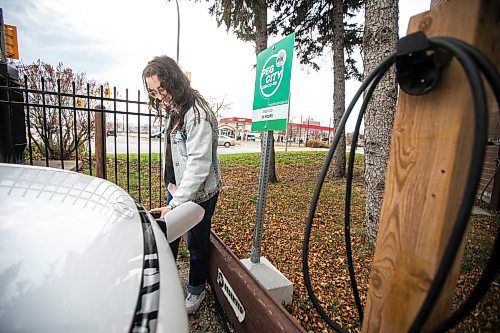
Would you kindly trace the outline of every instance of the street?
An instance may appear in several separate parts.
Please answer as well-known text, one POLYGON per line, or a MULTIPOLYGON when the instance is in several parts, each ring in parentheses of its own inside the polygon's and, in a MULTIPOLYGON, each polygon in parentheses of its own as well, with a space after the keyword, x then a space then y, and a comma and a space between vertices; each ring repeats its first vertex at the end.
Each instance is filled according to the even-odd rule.
MULTIPOLYGON (((137 135, 134 133, 128 136, 128 153, 138 153, 138 147, 140 142, 140 153, 147 153, 149 150, 149 145, 151 141, 151 152, 158 153, 160 149, 160 140, 157 138, 150 138, 146 135, 141 135, 140 140, 137 135)), ((222 146, 218 146, 218 154, 225 154, 254 153, 261 151, 261 143, 258 139, 257 141, 236 141, 236 145, 228 148, 222 146)), ((302 151, 326 151, 329 149, 323 148, 308 148, 304 146, 304 144, 299 145, 294 143, 285 148, 285 144, 281 143, 275 143, 275 151, 302 151)), ((116 153, 127 153, 127 138, 123 133, 119 133, 116 137, 116 153)), ((115 153, 115 136, 108 136, 106 142, 107 148, 107 153, 111 154, 115 153)), ((357 148, 356 153, 364 154, 363 148, 357 148)), ((163 150, 164 144, 163 139, 161 143, 162 150, 163 150)))

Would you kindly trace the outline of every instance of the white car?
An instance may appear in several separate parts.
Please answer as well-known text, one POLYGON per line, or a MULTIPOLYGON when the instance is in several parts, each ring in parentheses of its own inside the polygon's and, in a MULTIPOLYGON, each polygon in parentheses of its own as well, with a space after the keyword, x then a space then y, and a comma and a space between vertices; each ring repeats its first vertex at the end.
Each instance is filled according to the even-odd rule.
POLYGON ((228 148, 235 145, 235 139, 231 138, 227 136, 221 135, 219 135, 218 138, 218 145, 220 146, 224 146, 227 148, 228 148))
POLYGON ((164 234, 152 216, 123 190, 114 184, 105 180, 68 171, 42 167, 0 164, 0 332, 188 332, 189 328, 183 293, 176 265, 164 234))

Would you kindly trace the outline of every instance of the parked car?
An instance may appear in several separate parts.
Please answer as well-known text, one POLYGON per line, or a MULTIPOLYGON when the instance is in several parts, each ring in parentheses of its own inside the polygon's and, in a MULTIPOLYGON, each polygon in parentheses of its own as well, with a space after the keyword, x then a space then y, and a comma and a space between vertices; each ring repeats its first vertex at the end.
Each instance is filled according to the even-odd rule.
POLYGON ((153 217, 123 190, 114 184, 105 180, 68 171, 50 168, 7 164, 0 164, 0 273, 1 281, 0 304, 0 332, 189 332, 189 327, 183 293, 176 265, 165 236, 153 217))
POLYGON ((165 132, 165 128, 160 129, 162 130, 158 130, 156 131, 151 133, 151 137, 153 138, 157 138, 164 137, 165 132))
POLYGON ((219 135, 218 140, 218 145, 220 146, 224 146, 227 148, 228 148, 235 145, 235 139, 231 138, 227 136, 221 135, 219 135))
POLYGON ((109 130, 107 130, 106 133, 107 136, 116 136, 116 131, 113 129, 109 130))
POLYGON ((256 141, 256 136, 252 134, 247 134, 246 138, 248 142, 249 141, 256 141))

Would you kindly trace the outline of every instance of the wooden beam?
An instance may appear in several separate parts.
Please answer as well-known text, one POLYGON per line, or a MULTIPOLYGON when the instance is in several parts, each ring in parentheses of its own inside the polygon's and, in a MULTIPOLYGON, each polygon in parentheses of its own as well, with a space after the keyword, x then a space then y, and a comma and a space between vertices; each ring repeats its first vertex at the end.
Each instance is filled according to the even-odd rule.
POLYGON ((258 332, 306 333, 297 319, 293 318, 284 307, 276 302, 268 292, 212 230, 210 240, 210 254, 209 279, 213 287, 213 291, 221 305, 227 318, 236 332, 246 332, 251 333, 258 332))
MULTIPOLYGON (((406 332, 412 323, 432 283, 460 206, 472 150, 473 124, 473 109, 469 85, 458 62, 454 60, 444 71, 442 80, 434 90, 424 96, 410 96, 401 91, 399 95, 397 111, 395 118, 387 176, 375 254, 371 272, 369 289, 362 332, 406 332)), ((500 8, 500 1, 483 1, 455 0, 433 7, 431 11, 412 17, 407 32, 423 31, 429 36, 448 36, 457 38, 476 46, 493 59, 499 59, 499 29, 498 15, 500 8)), ((441 294, 425 327, 429 329, 449 316, 463 251, 463 245, 441 294)))

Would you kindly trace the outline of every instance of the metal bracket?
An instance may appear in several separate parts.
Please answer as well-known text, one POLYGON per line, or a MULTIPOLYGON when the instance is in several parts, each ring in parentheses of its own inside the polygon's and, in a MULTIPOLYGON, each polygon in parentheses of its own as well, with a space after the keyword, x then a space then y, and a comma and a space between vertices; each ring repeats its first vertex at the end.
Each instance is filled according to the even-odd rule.
POLYGON ((432 47, 424 32, 416 32, 400 39, 397 44, 397 49, 395 61, 396 65, 396 74, 397 80, 402 90, 411 95, 421 95, 430 91, 436 86, 440 79, 442 69, 451 61, 451 56, 447 51, 432 47))

